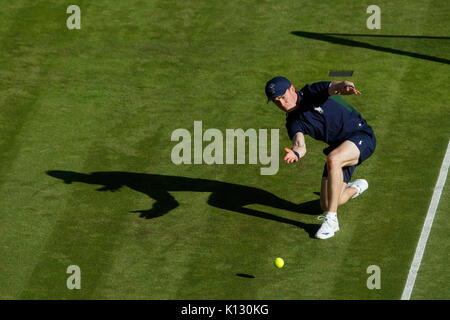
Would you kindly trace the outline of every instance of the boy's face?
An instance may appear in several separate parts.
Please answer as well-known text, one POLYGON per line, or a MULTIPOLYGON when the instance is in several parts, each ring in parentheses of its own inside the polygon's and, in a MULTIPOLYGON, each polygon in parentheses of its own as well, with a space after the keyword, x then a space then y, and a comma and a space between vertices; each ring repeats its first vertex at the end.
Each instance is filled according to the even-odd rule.
POLYGON ((292 111, 297 108, 297 94, 295 90, 294 86, 291 85, 282 96, 279 96, 272 99, 273 102, 277 107, 286 112, 288 112, 292 111))

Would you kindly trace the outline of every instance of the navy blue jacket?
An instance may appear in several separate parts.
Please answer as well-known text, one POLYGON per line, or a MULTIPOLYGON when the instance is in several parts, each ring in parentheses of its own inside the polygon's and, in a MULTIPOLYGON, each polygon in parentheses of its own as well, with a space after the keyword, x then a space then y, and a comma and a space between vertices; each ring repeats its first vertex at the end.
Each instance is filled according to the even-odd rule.
POLYGON ((363 118, 360 113, 351 106, 343 99, 338 95, 329 96, 328 90, 331 81, 323 81, 307 85, 297 92, 298 96, 297 104, 299 108, 286 114, 286 127, 291 141, 297 132, 301 132, 310 136, 315 139, 322 141, 332 146, 338 145, 355 133, 359 131, 373 132, 371 128, 363 118))

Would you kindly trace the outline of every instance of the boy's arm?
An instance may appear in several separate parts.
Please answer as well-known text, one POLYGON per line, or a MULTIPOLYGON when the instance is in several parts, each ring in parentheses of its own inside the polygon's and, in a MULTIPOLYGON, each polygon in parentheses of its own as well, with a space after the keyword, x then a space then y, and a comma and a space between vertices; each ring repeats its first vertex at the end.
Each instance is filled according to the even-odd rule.
POLYGON ((329 89, 332 82, 330 81, 319 81, 321 82, 317 82, 310 84, 306 85, 300 90, 301 94, 304 97, 302 98, 310 103, 311 103, 319 105, 325 102, 328 98, 330 94, 329 93, 329 89))
POLYGON ((302 132, 297 132, 294 137, 293 140, 293 145, 292 149, 285 148, 286 156, 285 154, 284 160, 288 163, 296 162, 306 154, 306 148, 304 136, 302 132))

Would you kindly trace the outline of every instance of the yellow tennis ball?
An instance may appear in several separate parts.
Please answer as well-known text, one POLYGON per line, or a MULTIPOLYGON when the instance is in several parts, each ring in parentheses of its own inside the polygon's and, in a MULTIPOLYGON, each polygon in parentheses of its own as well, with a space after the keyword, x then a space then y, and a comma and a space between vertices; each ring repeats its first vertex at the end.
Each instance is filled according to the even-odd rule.
POLYGON ((282 268, 284 265, 284 260, 281 258, 279 257, 275 259, 274 263, 277 268, 282 268))

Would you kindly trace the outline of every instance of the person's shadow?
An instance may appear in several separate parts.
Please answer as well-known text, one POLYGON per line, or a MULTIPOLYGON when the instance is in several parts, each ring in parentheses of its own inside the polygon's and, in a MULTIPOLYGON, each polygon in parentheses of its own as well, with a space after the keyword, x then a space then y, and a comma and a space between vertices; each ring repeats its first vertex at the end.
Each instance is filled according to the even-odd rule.
POLYGON ((184 191, 207 192, 211 193, 207 203, 212 206, 226 210, 233 211, 253 216, 293 225, 304 229, 312 239, 320 226, 315 224, 308 224, 245 207, 246 205, 255 204, 311 215, 321 215, 320 203, 319 199, 310 201, 300 204, 296 204, 278 197, 271 193, 257 188, 236 184, 204 179, 154 174, 123 172, 95 172, 88 174, 66 171, 52 170, 47 172, 48 175, 62 180, 67 184, 78 182, 102 186, 97 191, 115 191, 124 186, 145 194, 156 201, 151 209, 143 210, 136 210, 130 212, 139 212, 141 217, 148 219, 159 217, 179 206, 179 202, 168 192, 173 191, 184 191))

